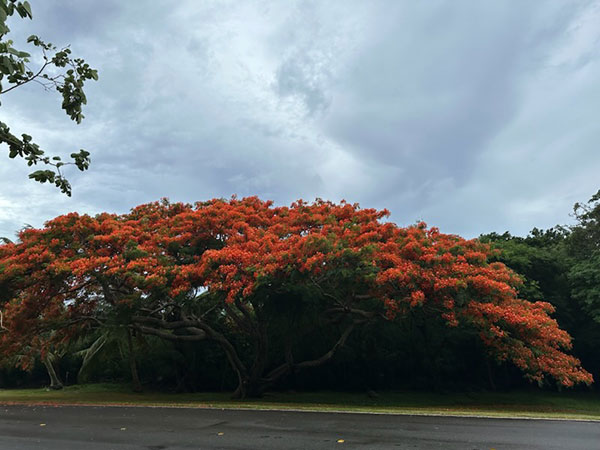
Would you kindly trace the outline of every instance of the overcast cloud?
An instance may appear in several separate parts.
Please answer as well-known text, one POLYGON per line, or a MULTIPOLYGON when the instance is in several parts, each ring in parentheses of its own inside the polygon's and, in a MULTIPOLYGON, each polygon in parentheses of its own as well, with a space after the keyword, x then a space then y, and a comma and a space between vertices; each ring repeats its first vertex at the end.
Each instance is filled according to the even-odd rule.
POLYGON ((99 70, 100 80, 87 89, 89 102, 82 125, 75 125, 62 113, 58 96, 27 85, 3 97, 0 116, 16 133, 27 132, 49 153, 66 155, 83 147, 93 153, 89 172, 68 171, 75 192, 70 199, 50 186, 29 182, 25 165, 0 154, 0 236, 12 236, 25 224, 37 225, 67 211, 121 213, 138 204, 163 198, 190 202, 217 197, 257 195, 285 205, 299 198, 358 201, 364 207, 389 208, 396 223, 406 225, 421 219, 443 231, 470 237, 492 231, 526 234, 531 228, 567 223, 573 202, 586 200, 600 188, 600 1, 497 1, 274 1, 40 0, 32 1, 34 21, 12 21, 16 44, 32 32, 57 44, 70 44, 73 51, 99 70))

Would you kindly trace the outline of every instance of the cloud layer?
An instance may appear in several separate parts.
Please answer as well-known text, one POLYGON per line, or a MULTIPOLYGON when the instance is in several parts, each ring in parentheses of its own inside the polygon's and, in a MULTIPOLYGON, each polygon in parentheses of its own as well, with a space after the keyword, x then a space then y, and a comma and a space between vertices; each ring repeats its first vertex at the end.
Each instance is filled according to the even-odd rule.
POLYGON ((568 222, 572 203, 585 200, 598 189, 600 114, 600 1, 531 1, 518 3, 465 1, 401 2, 236 1, 202 2, 62 0, 33 3, 34 21, 12 24, 19 38, 35 33, 58 44, 67 44, 100 71, 100 81, 89 88, 85 122, 77 126, 61 115, 57 97, 28 86, 3 97, 0 115, 16 132, 29 132, 48 153, 67 154, 82 147, 92 151, 93 167, 85 174, 69 172, 75 193, 70 200, 51 188, 26 181, 27 169, 7 159, 0 167, 0 235, 9 236, 25 224, 36 225, 70 210, 93 213, 103 211, 124 212, 134 205, 164 197, 183 202, 218 197, 258 195, 284 205, 298 198, 346 199, 366 207, 389 208, 396 223, 409 224, 421 219, 446 231, 470 237, 493 230, 523 234, 532 228, 568 222))

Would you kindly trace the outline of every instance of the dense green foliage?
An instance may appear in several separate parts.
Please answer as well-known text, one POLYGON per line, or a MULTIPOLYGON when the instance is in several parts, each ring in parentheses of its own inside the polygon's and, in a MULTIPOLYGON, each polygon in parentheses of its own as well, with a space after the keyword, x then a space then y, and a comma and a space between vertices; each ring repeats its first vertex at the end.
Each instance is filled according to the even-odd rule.
POLYGON ((571 226, 558 226, 548 230, 533 229, 527 237, 513 236, 508 232, 501 235, 493 233, 480 236, 480 240, 491 243, 502 252, 496 258, 523 276, 524 281, 521 291, 522 296, 531 300, 542 299, 551 303, 556 309, 556 317, 561 327, 569 332, 573 338, 573 352, 596 377, 600 376, 600 190, 586 204, 577 203, 574 207, 575 224, 571 226))
POLYGON ((568 274, 574 298, 592 320, 600 325, 600 190, 586 204, 576 204, 574 208, 574 214, 578 222, 576 226, 572 228, 572 232, 567 243, 567 252, 573 263, 568 274))

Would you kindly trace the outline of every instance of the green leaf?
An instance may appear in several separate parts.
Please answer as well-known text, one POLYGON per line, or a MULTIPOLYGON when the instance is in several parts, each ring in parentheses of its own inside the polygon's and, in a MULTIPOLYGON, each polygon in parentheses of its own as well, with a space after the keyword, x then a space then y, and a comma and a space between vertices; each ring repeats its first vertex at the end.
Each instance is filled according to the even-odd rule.
POLYGON ((32 18, 32 12, 31 7, 28 1, 24 1, 22 5, 23 7, 27 12, 29 17, 32 18))
POLYGON ((54 172, 53 172, 49 170, 39 170, 29 174, 29 178, 44 184, 46 181, 54 182, 55 176, 54 172))
POLYGON ((1 58, 0 56, 0 69, 3 73, 8 75, 14 73, 14 67, 12 64, 11 58, 10 58, 6 56, 2 56, 1 58))
POLYGON ((31 56, 29 53, 21 51, 19 51, 11 47, 12 48, 8 48, 8 52, 11 54, 16 56, 20 58, 27 58, 31 56))

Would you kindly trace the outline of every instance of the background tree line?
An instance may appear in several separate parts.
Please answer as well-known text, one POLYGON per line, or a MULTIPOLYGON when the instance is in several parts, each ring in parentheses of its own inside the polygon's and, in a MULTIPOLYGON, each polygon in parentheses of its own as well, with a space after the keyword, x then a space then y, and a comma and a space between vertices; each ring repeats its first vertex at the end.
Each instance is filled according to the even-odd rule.
POLYGON ((584 366, 594 374, 596 378, 600 375, 600 190, 586 203, 578 203, 574 205, 573 214, 576 223, 571 226, 559 226, 546 230, 534 229, 525 237, 513 236, 507 232, 503 234, 491 233, 480 236, 480 240, 494 244, 501 252, 496 258, 521 275, 525 282, 520 289, 523 297, 532 300, 544 299, 556 307, 555 316, 562 328, 568 331, 573 338, 573 353, 582 360, 584 366))

